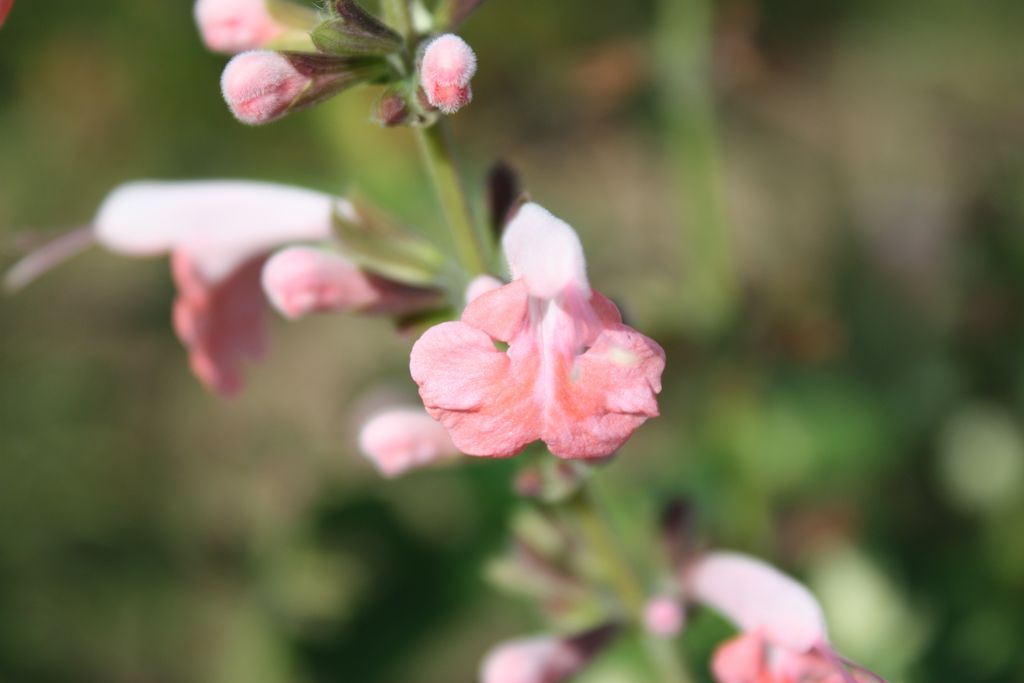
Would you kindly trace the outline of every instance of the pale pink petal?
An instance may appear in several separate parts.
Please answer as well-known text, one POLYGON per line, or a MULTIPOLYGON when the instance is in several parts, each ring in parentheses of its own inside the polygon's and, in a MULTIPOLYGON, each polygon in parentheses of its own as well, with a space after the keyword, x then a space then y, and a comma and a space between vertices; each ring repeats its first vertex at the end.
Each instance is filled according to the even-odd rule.
POLYGON ((260 274, 263 258, 256 258, 239 268, 227 278, 217 282, 210 282, 198 271, 187 252, 177 251, 172 254, 172 273, 179 292, 173 307, 174 329, 188 352, 191 366, 198 378, 213 391, 225 395, 235 395, 243 386, 242 367, 246 360, 259 358, 265 351, 266 343, 265 320, 265 305, 260 286, 260 274))
POLYGON ((661 596, 650 599, 644 606, 643 619, 644 626, 648 633, 661 637, 673 637, 678 635, 682 630, 685 620, 684 608, 679 601, 671 597, 665 596, 661 596))
POLYGON ((484 294, 502 287, 504 283, 493 276, 487 275, 480 275, 473 279, 466 288, 465 299, 467 305, 484 294))
POLYGON ((578 652, 563 641, 549 636, 537 636, 509 641, 498 645, 487 654, 481 668, 480 683, 560 683, 576 673, 585 662, 578 652))
POLYGON ((235 53, 265 46, 279 36, 283 29, 274 19, 268 10, 265 0, 197 0, 194 7, 194 16, 203 41, 210 50, 225 53, 235 53))
POLYGON ((362 428, 359 437, 360 449, 385 477, 394 477, 413 469, 449 460, 458 453, 445 428, 431 417, 421 408, 389 408, 372 415, 362 428))
POLYGON ((656 395, 661 389, 660 376, 664 368, 664 351, 653 341, 623 324, 601 332, 592 347, 570 363, 567 359, 556 371, 555 390, 547 406, 542 437, 553 454, 566 458, 597 458, 609 455, 619 448, 644 421, 658 415, 656 395))
POLYGON ((762 637, 756 634, 742 634, 725 642, 716 649, 711 662, 711 669, 717 683, 771 683, 775 682, 766 668, 766 646, 762 637))
POLYGON ((117 253, 145 256, 156 255, 179 249, 188 252, 195 268, 209 281, 216 281, 229 275, 242 264, 287 242, 330 239, 332 231, 332 215, 335 210, 350 211, 348 203, 325 194, 294 187, 262 182, 217 180, 173 182, 142 181, 125 184, 111 192, 100 207, 95 222, 96 237, 100 244, 117 253))
POLYGON ((573 228, 540 206, 531 202, 523 205, 506 227, 502 239, 502 245, 513 279, 523 279, 531 295, 543 299, 551 299, 572 285, 589 295, 589 287, 586 275, 586 265, 581 243, 573 228))
POLYGON ((527 323, 528 305, 528 297, 524 284, 519 280, 482 294, 469 303, 462 315, 462 322, 481 330, 495 340, 510 341, 520 332, 527 323))
POLYGON ((745 632, 760 632, 773 643, 796 652, 806 652, 828 641, 822 608, 812 594, 801 584, 761 560, 737 553, 725 552, 712 552, 697 560, 687 572, 685 581, 690 598, 711 607, 734 622, 745 632))
MULTIPOLYGON (((492 457, 509 457, 539 437, 539 415, 533 399, 533 379, 537 367, 514 367, 509 355, 495 348, 491 337, 479 329, 462 322, 446 322, 429 329, 413 346, 410 362, 411 375, 420 387, 420 395, 428 412, 447 428, 457 448, 468 455, 492 457)), ((536 363, 536 359, 526 358, 522 364, 536 363)), ((484 297, 497 295, 500 290, 484 297)))

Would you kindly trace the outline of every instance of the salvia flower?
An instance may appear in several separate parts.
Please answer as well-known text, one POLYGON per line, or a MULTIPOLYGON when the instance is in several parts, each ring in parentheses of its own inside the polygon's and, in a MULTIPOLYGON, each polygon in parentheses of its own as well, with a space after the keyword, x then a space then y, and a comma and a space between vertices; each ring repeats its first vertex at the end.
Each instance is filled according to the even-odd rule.
POLYGON ((688 598, 711 607, 735 623, 743 633, 719 647, 713 659, 712 668, 718 683, 857 683, 882 679, 862 668, 841 659, 830 645, 822 609, 810 591, 795 580, 756 558, 729 552, 713 552, 701 557, 686 571, 685 582, 688 598))
POLYGON ((221 87, 224 98, 234 116, 243 123, 251 125, 265 124, 319 103, 358 83, 371 79, 387 71, 386 62, 373 58, 351 58, 293 52, 276 52, 268 50, 253 50, 236 55, 226 66, 221 79, 221 87))
POLYGON ((204 44, 212 51, 231 54, 266 46, 282 34, 285 30, 273 17, 267 8, 266 0, 197 0, 194 6, 194 17, 204 44))
POLYGON ((428 412, 447 427, 457 447, 466 454, 502 458, 514 455, 534 440, 543 440, 554 455, 565 458, 602 458, 616 451, 645 420, 658 414, 656 398, 664 365, 664 352, 656 343, 623 323, 615 304, 589 287, 580 240, 571 227, 534 203, 523 205, 504 233, 503 247, 514 280, 509 284, 481 295, 467 306, 460 321, 443 323, 428 330, 412 348, 410 368, 428 412), (508 343, 507 350, 498 349, 494 342, 508 343))
POLYGON ((359 436, 359 446, 361 451, 374 465, 383 476, 391 478, 405 473, 410 470, 450 460, 459 454, 444 428, 419 407, 394 407, 374 413, 362 426, 359 436))
POLYGON ((477 63, 475 54, 468 44, 459 36, 450 33, 439 36, 427 44, 420 61, 420 83, 430 104, 446 114, 452 114, 468 104, 472 98, 470 82, 476 71, 477 63))

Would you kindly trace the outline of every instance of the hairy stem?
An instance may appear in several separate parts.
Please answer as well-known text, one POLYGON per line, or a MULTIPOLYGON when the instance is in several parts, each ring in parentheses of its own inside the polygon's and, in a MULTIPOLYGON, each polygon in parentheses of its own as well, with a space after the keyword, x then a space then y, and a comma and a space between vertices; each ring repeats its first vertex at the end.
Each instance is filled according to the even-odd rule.
POLYGON ((417 129, 420 149, 434 186, 449 228, 459 261, 469 278, 487 272, 488 254, 473 221, 468 201, 455 164, 450 135, 446 122, 443 118, 433 126, 417 129))
MULTIPOLYGON (((629 561, 616 536, 613 524, 597 499, 591 483, 586 480, 572 502, 572 508, 578 520, 587 545, 599 559, 606 573, 609 582, 626 611, 628 617, 642 632, 646 593, 636 570, 629 561)), ((644 638, 644 647, 651 665, 658 674, 661 683, 692 683, 673 640, 648 634, 644 638)))

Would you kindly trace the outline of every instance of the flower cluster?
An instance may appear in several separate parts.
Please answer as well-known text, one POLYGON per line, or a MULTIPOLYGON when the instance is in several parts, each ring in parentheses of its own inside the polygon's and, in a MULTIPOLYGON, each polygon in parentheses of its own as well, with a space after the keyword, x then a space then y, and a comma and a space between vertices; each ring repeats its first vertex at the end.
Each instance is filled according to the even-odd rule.
MULTIPOLYGON (((244 124, 264 124, 323 101, 359 83, 384 86, 374 114, 380 124, 415 126, 459 252, 457 258, 371 205, 299 187, 243 180, 133 181, 111 191, 86 229, 59 238, 21 261, 7 276, 8 287, 17 288, 91 243, 124 256, 168 256, 176 293, 169 317, 195 376, 216 394, 235 395, 243 388, 246 365, 267 349, 266 315, 270 307, 291 321, 315 312, 378 315, 422 332, 410 349, 409 371, 423 405, 391 404, 371 414, 361 427, 358 447, 382 475, 388 478, 466 457, 509 458, 540 441, 552 455, 539 471, 525 470, 516 487, 526 503, 542 510, 546 521, 575 520, 552 534, 563 541, 554 553, 534 546, 526 534, 518 534, 505 573, 556 616, 579 605, 592 622, 584 631, 566 619, 553 632, 504 642, 484 657, 481 683, 559 683, 579 673, 617 637, 627 632, 660 642, 685 634, 690 608, 711 608, 735 624, 741 633, 718 648, 710 667, 718 683, 864 683, 881 678, 838 657, 828 639, 822 608, 803 586, 757 559, 729 552, 674 552, 660 584, 607 565, 594 581, 593 566, 618 562, 595 552, 615 545, 605 537, 593 541, 596 514, 585 490, 590 464, 608 462, 646 421, 659 415, 658 397, 667 354, 657 342, 623 322, 618 306, 591 285, 580 237, 570 225, 516 192, 514 181, 491 193, 492 244, 477 230, 450 155, 433 126, 470 103, 478 59, 466 41, 451 32, 481 0, 443 0, 433 8, 380 19, 352 0, 334 0, 320 13, 280 0, 197 0, 193 14, 208 48, 232 55, 220 82, 229 110, 244 124), (605 574, 619 574, 618 597, 606 600, 605 574), (501 251, 504 269, 490 255, 501 251)), ((0 0, 0 25, 13 2, 0 0)))

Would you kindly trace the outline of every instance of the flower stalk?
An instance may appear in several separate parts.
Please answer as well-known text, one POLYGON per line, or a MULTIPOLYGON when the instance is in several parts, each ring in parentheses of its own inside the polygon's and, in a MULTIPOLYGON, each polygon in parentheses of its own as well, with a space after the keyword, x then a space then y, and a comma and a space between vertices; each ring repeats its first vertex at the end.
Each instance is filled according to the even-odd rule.
MULTIPOLYGON (((585 478, 577 494, 569 502, 571 511, 577 519, 586 544, 600 562, 613 589, 632 623, 642 626, 645 601, 645 591, 636 570, 617 541, 613 523, 596 497, 593 484, 585 478)), ((693 683, 672 640, 646 633, 643 638, 643 645, 649 661, 662 683, 693 683)))
POLYGON ((417 135, 422 158, 433 183, 453 241, 458 259, 468 279, 488 272, 488 260, 487 251, 474 224, 465 192, 456 167, 449 129, 444 119, 431 126, 417 129, 417 135))

